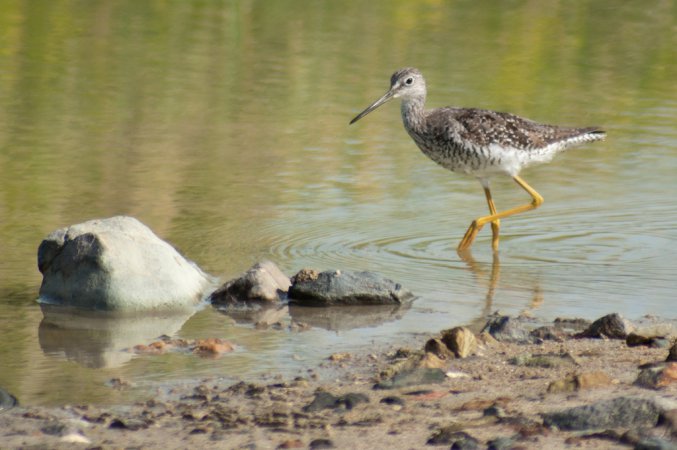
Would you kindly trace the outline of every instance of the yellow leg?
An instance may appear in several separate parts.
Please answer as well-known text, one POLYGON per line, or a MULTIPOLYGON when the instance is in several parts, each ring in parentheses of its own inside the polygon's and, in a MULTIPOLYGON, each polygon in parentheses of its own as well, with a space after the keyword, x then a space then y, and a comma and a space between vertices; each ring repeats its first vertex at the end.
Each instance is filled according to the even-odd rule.
MULTIPOLYGON (((493 213, 488 216, 481 217, 473 221, 459 244, 458 249, 460 251, 468 249, 472 244, 477 234, 486 223, 492 222, 492 230, 493 228, 493 222, 503 218, 531 210, 536 208, 543 203, 543 197, 538 193, 522 179, 518 176, 514 176, 513 178, 517 184, 525 190, 532 198, 532 202, 501 212, 493 213)), ((499 238, 496 234, 496 246, 499 238)), ((494 244, 492 240, 492 245, 494 244)))
MULTIPOLYGON (((497 219, 491 222, 492 228, 492 248, 494 251, 498 250, 499 236, 500 225, 500 221, 501 220, 497 219)), ((489 187, 484 187, 484 190, 488 205, 491 216, 497 214, 497 213, 491 194, 489 187)))

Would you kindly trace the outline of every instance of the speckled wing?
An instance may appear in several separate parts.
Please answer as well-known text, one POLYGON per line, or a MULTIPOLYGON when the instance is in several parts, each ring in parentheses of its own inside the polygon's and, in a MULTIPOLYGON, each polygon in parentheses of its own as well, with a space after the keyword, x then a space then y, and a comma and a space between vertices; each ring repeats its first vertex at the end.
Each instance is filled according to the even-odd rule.
POLYGON ((453 135, 467 145, 486 148, 492 144, 507 148, 530 150, 551 147, 566 147, 573 144, 602 139, 605 133, 596 127, 578 128, 570 128, 538 123, 509 113, 471 108, 454 108, 449 107, 432 110, 428 118, 428 124, 439 131, 445 130, 447 136, 453 135))

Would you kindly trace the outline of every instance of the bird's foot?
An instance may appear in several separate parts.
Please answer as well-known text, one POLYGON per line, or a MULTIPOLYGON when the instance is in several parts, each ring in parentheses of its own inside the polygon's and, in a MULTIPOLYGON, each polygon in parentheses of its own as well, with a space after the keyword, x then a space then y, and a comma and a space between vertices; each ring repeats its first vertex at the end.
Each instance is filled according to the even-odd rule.
POLYGON ((469 249, 472 245, 479 231, 481 230, 482 226, 477 224, 477 221, 473 221, 458 246, 456 250, 460 252, 469 249))

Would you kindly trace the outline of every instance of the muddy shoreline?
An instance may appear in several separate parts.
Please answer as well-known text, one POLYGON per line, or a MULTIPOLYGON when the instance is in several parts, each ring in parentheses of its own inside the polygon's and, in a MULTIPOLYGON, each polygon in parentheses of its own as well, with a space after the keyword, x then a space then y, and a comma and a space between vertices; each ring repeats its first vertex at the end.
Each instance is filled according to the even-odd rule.
POLYGON ((329 355, 317 372, 304 373, 295 379, 230 381, 207 379, 176 386, 169 393, 157 394, 150 400, 123 405, 66 405, 58 407, 20 406, 0 414, 0 448, 238 448, 257 449, 292 448, 411 449, 431 447, 480 448, 674 448, 677 444, 677 374, 667 360, 675 339, 674 332, 659 343, 646 341, 636 345, 625 339, 574 337, 574 332, 558 336, 550 335, 527 342, 476 332, 477 344, 468 356, 460 358, 437 349, 430 342, 440 334, 417 338, 412 346, 329 355), (583 405, 603 405, 608 401, 626 402, 639 408, 615 405, 615 409, 636 410, 648 408, 648 416, 616 417, 620 422, 608 422, 596 409, 588 426, 567 431, 548 419, 552 413, 583 405), (666 373, 655 385, 637 382, 641 372, 657 367, 666 373), (411 376, 396 378, 405 372, 411 376))

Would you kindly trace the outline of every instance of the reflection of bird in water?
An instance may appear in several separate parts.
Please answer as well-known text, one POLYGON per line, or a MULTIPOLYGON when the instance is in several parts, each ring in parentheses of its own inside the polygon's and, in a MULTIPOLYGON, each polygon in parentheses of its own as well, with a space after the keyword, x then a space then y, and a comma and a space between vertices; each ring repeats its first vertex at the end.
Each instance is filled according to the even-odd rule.
MULTIPOLYGON (((461 258, 473 274, 477 282, 486 282, 487 286, 484 307, 480 315, 467 325, 473 332, 478 333, 483 329, 486 324, 488 318, 492 312, 494 298, 499 282, 501 270, 501 266, 498 252, 494 252, 490 271, 487 275, 487 271, 483 264, 477 262, 470 252, 458 252, 461 258), (485 279, 485 281, 480 280, 485 279)), ((531 310, 539 308, 543 302, 543 292, 536 279, 532 288, 532 298, 530 304, 520 315, 529 315, 531 310)))
POLYGON ((459 245, 457 250, 462 251, 470 248, 477 234, 486 223, 492 223, 492 249, 498 249, 500 219, 536 208, 543 202, 543 198, 518 175, 522 168, 532 164, 548 162, 558 153, 577 144, 604 139, 606 133, 598 128, 568 128, 538 123, 507 113, 470 108, 455 108, 449 107, 425 110, 426 84, 422 75, 416 68, 405 68, 394 73, 391 78, 391 86, 387 93, 354 118, 351 124, 393 98, 402 98, 401 109, 404 127, 423 153, 446 169, 476 176, 483 186, 490 213, 473 221, 459 245), (498 173, 507 174, 533 198, 530 203, 500 212, 496 211, 489 187, 489 178, 498 173))

